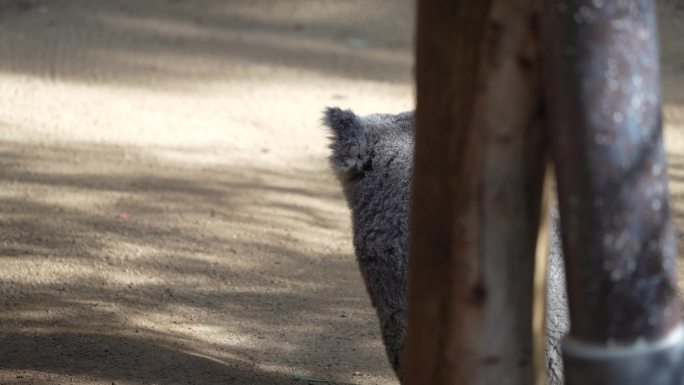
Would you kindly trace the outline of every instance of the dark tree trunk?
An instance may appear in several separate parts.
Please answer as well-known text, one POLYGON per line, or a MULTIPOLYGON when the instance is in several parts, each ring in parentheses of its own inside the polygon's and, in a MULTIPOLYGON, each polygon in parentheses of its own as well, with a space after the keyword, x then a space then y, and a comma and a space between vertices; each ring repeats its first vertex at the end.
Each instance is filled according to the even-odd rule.
POLYGON ((650 0, 605 1, 601 0, 555 0, 546 2, 544 19, 546 86, 552 142, 556 164, 571 321, 571 332, 564 345, 567 385, 682 384, 680 306, 677 294, 675 241, 668 201, 667 176, 661 117, 658 46, 654 2, 650 0))

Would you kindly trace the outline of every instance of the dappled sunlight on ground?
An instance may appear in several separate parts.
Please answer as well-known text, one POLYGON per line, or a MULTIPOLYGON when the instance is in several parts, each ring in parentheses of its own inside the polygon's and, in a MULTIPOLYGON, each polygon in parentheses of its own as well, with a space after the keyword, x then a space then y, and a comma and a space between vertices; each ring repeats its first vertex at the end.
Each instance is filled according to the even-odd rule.
MULTIPOLYGON (((385 366, 374 317, 350 254, 348 213, 325 162, 293 174, 291 170, 223 166, 175 168, 143 153, 133 154, 134 162, 128 162, 117 148, 99 145, 55 149, 6 141, 0 144, 4 174, 0 209, 3 270, 0 275, 3 310, 0 319, 3 329, 3 371, 32 368, 90 377, 105 360, 115 358, 132 373, 111 373, 111 380, 151 379, 162 383, 192 381, 211 383, 224 381, 216 376, 235 376, 229 366, 257 369, 272 383, 287 383, 291 374, 311 372, 336 380, 353 374, 340 371, 352 361, 365 366, 369 362, 385 366), (122 343, 144 349, 170 349, 182 361, 199 361, 211 367, 223 363, 228 368, 203 374, 160 370, 137 377, 134 360, 116 353, 122 343), (32 358, 38 353, 63 357, 56 362, 32 358), (72 363, 81 354, 94 355, 86 362, 72 363), (68 354, 50 344, 55 339, 62 342, 68 354), (64 162, 64 153, 71 153, 78 162, 64 162), (266 370, 273 367, 288 367, 286 373, 266 370), (23 347, 15 352, 10 346, 23 347)), ((366 374, 386 378, 383 372, 366 374)))
POLYGON ((352 256, 348 211, 327 163, 327 133, 321 126, 321 114, 326 105, 352 107, 363 113, 410 110, 412 104, 411 67, 411 2, 313 0, 272 2, 152 0, 148 1, 21 0, 0 2, 0 100, 0 262, 0 384, 108 383, 127 384, 292 384, 294 374, 310 375, 340 384, 396 384, 385 357, 375 316, 352 256))
MULTIPOLYGON (((328 133, 321 126, 322 110, 330 104, 353 108, 360 113, 408 111, 413 106, 412 61, 413 2, 408 0, 227 0, 0 0, 0 201, 0 384, 294 384, 293 374, 311 375, 341 385, 388 385, 397 383, 385 358, 376 320, 352 255, 349 213, 327 163, 328 133)), ((663 13, 664 94, 666 99, 666 136, 676 220, 680 229, 684 224, 684 130, 684 47, 682 43, 682 10, 669 9, 663 13)))

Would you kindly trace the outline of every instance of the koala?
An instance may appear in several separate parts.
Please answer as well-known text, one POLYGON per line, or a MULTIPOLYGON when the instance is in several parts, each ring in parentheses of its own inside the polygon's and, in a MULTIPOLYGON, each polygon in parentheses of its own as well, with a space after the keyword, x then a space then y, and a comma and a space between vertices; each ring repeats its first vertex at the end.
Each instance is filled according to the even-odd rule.
MULTIPOLYGON (((341 184, 346 201, 351 210, 354 247, 357 261, 369 295, 378 315, 383 341, 390 364, 401 382, 402 376, 404 343, 406 330, 408 249, 410 189, 413 166, 415 116, 413 111, 396 114, 374 114, 366 116, 358 116, 351 111, 338 108, 328 108, 324 114, 323 122, 331 130, 330 161, 333 170, 341 184)), ((546 356, 547 360, 549 384, 558 385, 563 383, 560 341, 569 329, 569 323, 563 263, 557 211, 552 209, 547 301, 547 317, 548 339, 546 356)))

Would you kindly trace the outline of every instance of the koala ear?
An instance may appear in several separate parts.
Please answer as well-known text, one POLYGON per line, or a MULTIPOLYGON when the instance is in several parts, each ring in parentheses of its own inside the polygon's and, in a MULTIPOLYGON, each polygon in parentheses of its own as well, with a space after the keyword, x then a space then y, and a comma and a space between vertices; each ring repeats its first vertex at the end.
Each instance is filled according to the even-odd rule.
POLYGON ((347 177, 353 177, 357 173, 362 172, 370 165, 369 160, 369 150, 367 137, 365 127, 361 119, 350 110, 343 110, 337 107, 330 107, 325 110, 323 121, 330 128, 333 134, 331 138, 332 142, 330 146, 333 152, 330 159, 335 171, 342 174, 348 174, 347 177))
POLYGON ((361 131, 361 125, 357 116, 350 110, 343 110, 338 107, 328 107, 324 114, 324 122, 333 132, 335 140, 343 140, 356 135, 361 131))

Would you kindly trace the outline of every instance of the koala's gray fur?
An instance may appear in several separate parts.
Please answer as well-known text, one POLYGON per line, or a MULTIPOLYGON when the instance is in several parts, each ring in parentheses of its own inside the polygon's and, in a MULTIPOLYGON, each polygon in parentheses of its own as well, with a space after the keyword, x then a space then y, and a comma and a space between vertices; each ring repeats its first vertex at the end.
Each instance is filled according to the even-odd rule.
MULTIPOLYGON (((356 116, 352 111, 329 107, 324 115, 324 122, 332 131, 331 155, 330 160, 332 167, 341 183, 352 215, 354 245, 358 263, 368 292, 379 317, 381 331, 388 358, 396 374, 401 381, 406 317, 406 281, 408 249, 410 178, 412 174, 414 143, 414 112, 407 112, 396 115, 388 114, 376 114, 365 116, 356 116)), ((558 217, 553 210, 550 243, 547 319, 548 333, 547 362, 549 371, 549 383, 553 385, 563 384, 560 351, 560 339, 567 331, 569 326, 563 264, 558 233, 558 217)))
POLYGON ((549 232, 549 244, 550 252, 548 260, 547 281, 546 321, 547 327, 547 349, 546 353, 548 382, 551 385, 563 385, 563 374, 561 341, 570 328, 570 323, 562 248, 560 233, 560 219, 557 208, 551 208, 551 228, 549 232))

